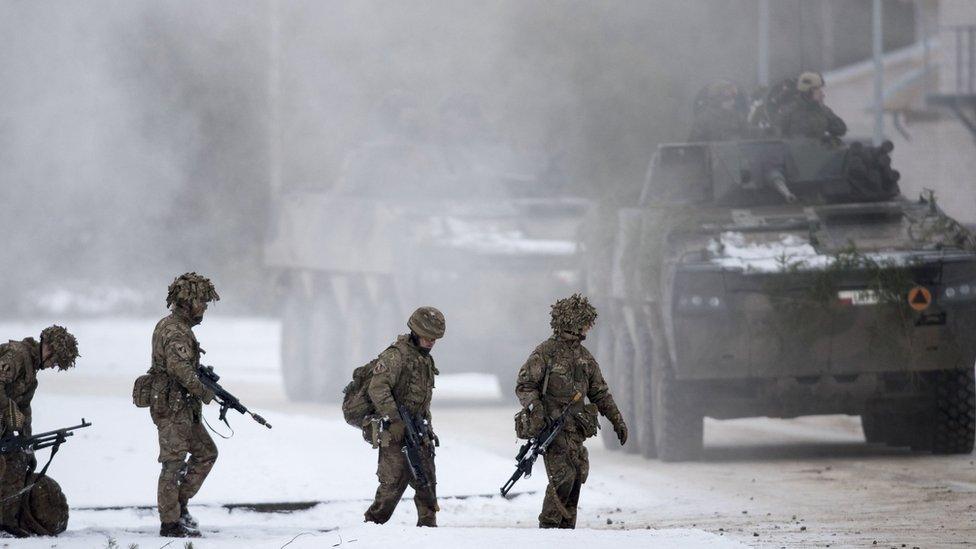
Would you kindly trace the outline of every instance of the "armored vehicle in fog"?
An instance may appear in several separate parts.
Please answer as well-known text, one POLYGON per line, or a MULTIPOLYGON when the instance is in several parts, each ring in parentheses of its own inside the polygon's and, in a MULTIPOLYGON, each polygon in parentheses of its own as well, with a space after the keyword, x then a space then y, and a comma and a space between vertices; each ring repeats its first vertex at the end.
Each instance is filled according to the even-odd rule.
POLYGON ((597 353, 612 386, 631 389, 617 398, 644 455, 670 461, 696 459, 703 451, 703 416, 722 419, 752 416, 789 417, 819 414, 860 415, 866 440, 939 453, 970 453, 975 440, 974 363, 976 359, 976 241, 967 229, 943 213, 931 192, 911 201, 899 193, 898 172, 891 168, 892 146, 828 145, 814 139, 665 144, 655 152, 638 206, 617 211, 608 248, 588 245, 589 292, 599 299, 602 321, 596 325, 597 353), (605 276, 595 276, 602 263, 611 265, 605 276))
POLYGON ((407 330, 402 320, 419 305, 436 305, 447 317, 447 336, 436 352, 440 372, 479 371, 497 374, 506 398, 514 395, 514 372, 524 359, 524 348, 543 335, 549 302, 577 286, 575 235, 587 203, 562 192, 539 175, 541 163, 488 146, 455 146, 400 139, 367 143, 349 152, 337 183, 324 189, 312 185, 284 190, 275 197, 273 229, 265 249, 266 263, 281 274, 283 293, 281 349, 284 386, 290 399, 337 399, 352 370, 375 357, 376 350, 407 330))

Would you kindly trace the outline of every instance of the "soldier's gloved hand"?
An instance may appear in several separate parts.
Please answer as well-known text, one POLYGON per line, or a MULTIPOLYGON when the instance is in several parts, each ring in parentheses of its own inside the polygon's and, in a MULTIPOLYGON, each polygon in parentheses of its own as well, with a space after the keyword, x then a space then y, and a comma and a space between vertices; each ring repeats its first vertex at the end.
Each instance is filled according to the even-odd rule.
POLYGON ((622 447, 626 443, 628 436, 628 429, 621 415, 617 414, 612 421, 613 428, 616 434, 622 447))
POLYGON ((541 404, 535 404, 529 412, 529 429, 533 436, 539 433, 545 428, 547 427, 547 423, 544 409, 541 404))

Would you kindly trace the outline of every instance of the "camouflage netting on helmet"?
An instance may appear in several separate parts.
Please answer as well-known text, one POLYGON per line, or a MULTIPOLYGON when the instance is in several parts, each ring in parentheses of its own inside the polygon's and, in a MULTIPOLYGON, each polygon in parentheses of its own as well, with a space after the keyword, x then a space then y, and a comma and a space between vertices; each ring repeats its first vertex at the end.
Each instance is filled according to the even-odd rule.
POLYGON ((42 330, 41 337, 42 345, 47 346, 51 351, 60 370, 65 370, 74 366, 75 361, 79 354, 76 338, 63 327, 58 325, 53 325, 42 330))
POLYGON ((597 317, 596 309, 590 304, 587 298, 574 293, 571 297, 558 300, 551 308, 551 326, 555 332, 566 332, 578 334, 582 332, 593 325, 597 317))
POLYGON ((429 306, 425 306, 417 309, 410 317, 407 324, 409 329, 414 333, 422 337, 430 339, 439 339, 444 336, 446 328, 446 323, 444 315, 437 309, 429 306))
POLYGON ((172 282, 168 289, 168 293, 166 302, 168 307, 175 305, 187 305, 195 301, 209 302, 214 301, 218 301, 220 298, 216 291, 214 286, 208 278, 193 272, 189 272, 181 275, 172 282))

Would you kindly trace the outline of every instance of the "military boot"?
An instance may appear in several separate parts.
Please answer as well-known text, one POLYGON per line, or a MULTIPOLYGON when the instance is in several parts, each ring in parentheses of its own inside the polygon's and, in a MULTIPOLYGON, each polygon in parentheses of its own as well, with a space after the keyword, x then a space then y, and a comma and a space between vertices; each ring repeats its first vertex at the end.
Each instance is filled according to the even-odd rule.
POLYGON ((161 523, 160 534, 161 537, 172 537, 185 538, 189 537, 194 538, 202 537, 199 531, 188 529, 178 522, 171 523, 161 523))
POLYGON ((188 509, 187 504, 181 504, 180 508, 181 516, 180 514, 179 524, 185 527, 186 529, 191 530, 199 531, 199 525, 197 520, 189 513, 188 509))

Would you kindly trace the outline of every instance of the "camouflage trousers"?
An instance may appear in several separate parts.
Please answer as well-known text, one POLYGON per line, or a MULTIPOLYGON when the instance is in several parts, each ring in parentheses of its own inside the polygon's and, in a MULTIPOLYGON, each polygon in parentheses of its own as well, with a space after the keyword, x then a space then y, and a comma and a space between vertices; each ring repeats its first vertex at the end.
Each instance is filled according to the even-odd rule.
POLYGON ((422 466, 429 481, 428 488, 419 488, 410 471, 406 458, 397 443, 386 446, 381 446, 379 450, 377 473, 379 484, 372 504, 364 515, 365 521, 382 524, 388 521, 408 485, 415 490, 414 500, 418 516, 417 526, 436 526, 436 513, 439 509, 436 498, 436 479, 433 455, 422 451, 422 466))
POLYGON ((173 421, 167 418, 159 419, 154 418, 158 430, 160 450, 158 460, 162 465, 158 481, 157 496, 160 521, 164 523, 178 522, 181 514, 181 508, 198 492, 217 459, 218 454, 217 447, 201 422, 197 421, 173 421))
POLYGON ((578 503, 582 484, 587 480, 589 470, 588 453, 581 441, 572 440, 564 434, 557 437, 544 456, 545 465, 549 481, 539 519, 540 528, 575 528, 578 503))
POLYGON ((30 471, 32 471, 36 463, 33 456, 25 452, 14 452, 0 456, 0 527, 15 527, 19 524, 18 517, 23 497, 15 495, 26 486, 30 471))

